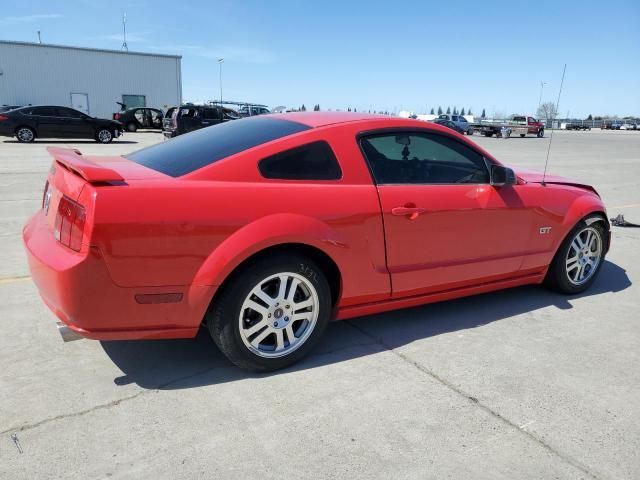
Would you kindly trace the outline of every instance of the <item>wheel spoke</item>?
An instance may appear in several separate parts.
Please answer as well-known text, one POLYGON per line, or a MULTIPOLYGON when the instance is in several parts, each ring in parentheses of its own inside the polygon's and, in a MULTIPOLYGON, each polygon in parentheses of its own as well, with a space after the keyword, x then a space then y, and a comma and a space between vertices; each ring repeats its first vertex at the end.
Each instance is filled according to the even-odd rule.
POLYGON ((285 299, 286 289, 288 281, 288 277, 285 275, 281 275, 279 278, 280 283, 279 288, 279 290, 277 298, 282 300, 285 299))
POLYGON ((273 303, 275 299, 271 297, 265 292, 262 290, 261 286, 259 286, 253 290, 252 293, 269 306, 273 303))
POLYGON ((289 346, 293 345, 295 343, 296 339, 291 322, 287 326, 285 330, 286 330, 288 342, 289 342, 289 346))
POLYGON ((312 317, 313 313, 314 312, 299 312, 301 313, 296 313, 291 316, 291 321, 294 322, 300 320, 308 320, 312 317))
POLYGON ((593 232, 592 231, 588 231, 587 234, 585 241, 583 245, 586 246, 591 246, 593 236, 593 232))
POLYGON ((245 308, 249 308, 260 314, 263 318, 266 318, 268 311, 267 313, 267 308, 266 308, 252 300, 247 300, 244 305, 245 308))
POLYGON ((296 291, 300 282, 297 278, 293 278, 291 284, 287 297, 287 301, 292 302, 293 304, 296 291))
POLYGON ((312 297, 302 301, 298 303, 294 303, 293 311, 297 311, 306 308, 307 308, 313 305, 313 301, 312 297))
POLYGON ((258 322, 254 325, 246 329, 245 328, 243 333, 246 337, 250 337, 251 336, 262 329, 263 328, 268 326, 268 322, 264 317, 262 320, 258 322))
POLYGON ((251 341, 251 345, 255 348, 257 349, 262 341, 274 331, 270 328, 267 328, 259 334, 251 341))
POLYGON ((571 245, 572 248, 577 252, 582 249, 582 244, 580 239, 578 235, 573 241, 571 245))
POLYGON ((277 330, 275 330, 276 338, 276 346, 275 350, 277 351, 281 351, 285 348, 284 343, 284 331, 281 329, 277 330))

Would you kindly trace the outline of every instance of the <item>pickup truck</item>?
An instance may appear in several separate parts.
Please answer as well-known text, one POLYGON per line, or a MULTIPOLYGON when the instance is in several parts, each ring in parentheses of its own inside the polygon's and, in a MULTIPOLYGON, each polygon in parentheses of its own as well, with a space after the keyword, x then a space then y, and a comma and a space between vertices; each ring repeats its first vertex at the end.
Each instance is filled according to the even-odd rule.
POLYGON ((589 125, 583 124, 571 123, 567 123, 565 127, 566 130, 591 130, 591 128, 589 125))
POLYGON ((453 122, 458 128, 461 133, 469 135, 473 135, 473 129, 467 120, 464 116, 460 115, 442 114, 438 116, 437 120, 447 120, 453 122))
POLYGON ((507 133, 505 135, 510 136, 514 134, 519 134, 522 138, 528 134, 535 135, 540 138, 544 136, 544 124, 533 117, 516 115, 507 120, 483 120, 478 123, 471 123, 470 126, 473 131, 489 137, 496 135, 496 137, 501 137, 504 128, 507 133))

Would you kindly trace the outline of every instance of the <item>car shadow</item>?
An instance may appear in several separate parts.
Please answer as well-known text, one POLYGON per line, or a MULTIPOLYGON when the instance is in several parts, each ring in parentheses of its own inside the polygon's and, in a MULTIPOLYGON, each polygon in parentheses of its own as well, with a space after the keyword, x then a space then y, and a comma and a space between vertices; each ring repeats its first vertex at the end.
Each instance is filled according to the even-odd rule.
MULTIPOLYGON (((71 139, 69 140, 35 140, 30 144, 101 144, 94 140, 77 140, 71 139)), ((116 144, 135 144, 140 143, 136 141, 124 140, 114 140, 108 144, 103 145, 116 144)), ((2 143, 23 143, 16 140, 6 140, 2 143)))
POLYGON ((194 339, 131 341, 101 341, 104 351, 124 374, 114 379, 116 385, 136 384, 144 389, 183 389, 274 375, 281 375, 353 359, 408 344, 414 341, 446 333, 479 327, 524 313, 551 306, 563 310, 572 309, 571 301, 579 298, 621 291, 629 287, 631 282, 624 269, 606 260, 598 277, 592 286, 582 294, 569 296, 551 292, 538 285, 527 286, 363 317, 346 321, 333 322, 328 327, 321 342, 311 355, 289 368, 268 374, 257 374, 244 371, 230 363, 215 346, 204 327, 194 339), (375 336, 365 332, 375 328, 375 336))

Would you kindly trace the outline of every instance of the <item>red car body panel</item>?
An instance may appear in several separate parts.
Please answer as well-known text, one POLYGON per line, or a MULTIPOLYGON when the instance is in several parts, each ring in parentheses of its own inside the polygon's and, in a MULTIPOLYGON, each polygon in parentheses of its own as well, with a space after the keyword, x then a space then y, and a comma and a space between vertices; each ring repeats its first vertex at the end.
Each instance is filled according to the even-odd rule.
POLYGON ((335 317, 341 319, 541 281, 560 242, 577 221, 591 213, 605 211, 594 189, 548 175, 544 187, 536 173, 520 172, 517 186, 496 187, 486 184, 432 185, 375 185, 356 138, 360 133, 389 128, 406 128, 440 132, 470 146, 494 163, 500 162, 466 138, 440 126, 417 121, 367 115, 351 115, 334 112, 279 115, 314 128, 250 148, 176 179, 121 157, 85 157, 72 150, 49 149, 55 160, 48 182, 53 188, 47 213, 41 209, 26 224, 23 235, 33 278, 46 304, 65 323, 85 337, 99 339, 171 338, 194 336, 218 288, 241 263, 267 248, 295 244, 311 247, 331 259, 341 274, 335 317), (338 180, 276 180, 263 178, 256 166, 260 158, 317 140, 328 141, 340 164, 343 176, 338 180), (77 253, 56 240, 53 233, 57 208, 62 194, 79 203, 87 210, 81 249, 77 253), (424 209, 416 217, 391 213, 398 207, 424 209), (540 235, 542 227, 551 227, 550 234, 540 235))

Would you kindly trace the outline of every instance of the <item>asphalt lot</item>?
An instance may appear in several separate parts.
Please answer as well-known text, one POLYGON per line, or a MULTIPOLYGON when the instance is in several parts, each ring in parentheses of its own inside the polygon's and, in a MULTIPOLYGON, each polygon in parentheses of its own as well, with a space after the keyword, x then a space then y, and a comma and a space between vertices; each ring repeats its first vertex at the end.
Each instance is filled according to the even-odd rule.
MULTIPOLYGON (((0 138, 0 364, 0 479, 69 478, 326 478, 459 479, 591 478, 634 479, 640 476, 640 229, 613 228, 612 249, 598 279, 589 292, 575 297, 560 296, 538 287, 527 287, 335 323, 315 353, 293 368, 270 375, 250 375, 229 364, 204 334, 193 340, 126 342, 81 341, 64 344, 56 331, 54 315, 42 304, 30 279, 19 235, 25 220, 39 207, 50 158, 44 149, 54 141, 24 145, 0 138)), ((640 132, 556 132, 548 171, 594 184, 607 204, 610 217, 619 213, 640 224, 640 132)), ((542 170, 549 138, 500 139, 475 136, 475 140, 507 164, 542 170)), ((80 149, 85 154, 122 154, 160 140, 160 134, 141 132, 105 146, 92 142, 55 142, 80 149)))

